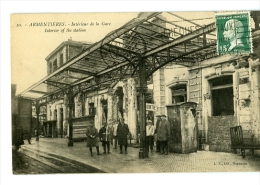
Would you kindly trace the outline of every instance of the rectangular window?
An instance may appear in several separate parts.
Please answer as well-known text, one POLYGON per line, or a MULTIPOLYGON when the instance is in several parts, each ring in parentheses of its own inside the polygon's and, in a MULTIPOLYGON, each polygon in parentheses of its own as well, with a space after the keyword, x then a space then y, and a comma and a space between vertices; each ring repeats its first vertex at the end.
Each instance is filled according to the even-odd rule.
POLYGON ((220 77, 210 80, 211 85, 212 109, 213 116, 217 116, 234 115, 234 110, 233 91, 233 78, 231 75, 229 76, 220 77))
POLYGON ((89 103, 89 115, 94 116, 95 114, 95 110, 94 103, 89 103))
POLYGON ((63 54, 61 54, 60 57, 60 66, 64 65, 63 64, 63 54))
POLYGON ((50 75, 53 71, 52 70, 52 62, 50 62, 49 65, 49 73, 50 75))
POLYGON ((57 59, 55 59, 53 63, 53 70, 54 72, 57 68, 57 59))
POLYGON ((183 103, 187 101, 187 89, 186 84, 180 84, 182 85, 177 85, 171 88, 172 96, 172 104, 174 104, 183 103))

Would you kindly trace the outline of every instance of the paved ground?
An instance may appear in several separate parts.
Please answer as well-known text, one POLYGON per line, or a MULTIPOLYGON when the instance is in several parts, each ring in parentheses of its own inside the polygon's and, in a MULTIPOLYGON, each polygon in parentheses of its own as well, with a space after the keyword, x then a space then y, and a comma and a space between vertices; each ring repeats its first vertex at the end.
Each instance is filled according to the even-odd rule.
POLYGON ((252 156, 248 156, 244 159, 240 156, 235 154, 218 152, 203 151, 199 151, 195 153, 187 154, 183 154, 169 153, 169 155, 160 155, 154 152, 149 154, 149 158, 143 159, 139 159, 139 148, 129 147, 128 154, 119 154, 119 149, 112 149, 111 154, 107 154, 99 156, 96 155, 96 150, 92 150, 95 156, 91 157, 85 142, 74 142, 74 147, 67 147, 67 139, 59 138, 51 139, 53 138, 40 138, 40 141, 36 142, 34 138, 30 146, 26 141, 26 144, 22 146, 22 150, 35 150, 40 154, 44 152, 57 155, 89 165, 99 170, 110 173, 133 173, 166 172, 237 172, 260 171, 260 155, 252 156))

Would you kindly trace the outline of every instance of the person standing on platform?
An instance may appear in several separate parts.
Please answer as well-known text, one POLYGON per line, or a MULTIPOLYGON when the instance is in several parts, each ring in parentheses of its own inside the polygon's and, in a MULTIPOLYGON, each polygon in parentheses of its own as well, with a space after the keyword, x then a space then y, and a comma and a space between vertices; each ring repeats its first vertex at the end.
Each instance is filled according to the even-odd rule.
POLYGON ((149 147, 151 152, 153 151, 154 141, 154 136, 155 128, 153 124, 152 126, 152 121, 150 120, 147 121, 146 132, 146 145, 148 153, 149 151, 149 147))
POLYGON ((97 155, 100 155, 99 149, 98 138, 98 130, 95 128, 94 123, 95 122, 91 122, 89 127, 88 127, 86 132, 87 138, 87 142, 86 146, 90 148, 89 149, 91 156, 93 156, 92 149, 92 147, 96 147, 97 153, 97 155))
POLYGON ((110 154, 110 144, 112 140, 112 130, 111 125, 112 120, 109 121, 109 126, 105 121, 102 128, 100 129, 99 134, 100 141, 102 142, 103 150, 104 150, 103 154, 107 154, 106 153, 110 154))
POLYGON ((156 139, 156 152, 160 152, 160 143, 158 139, 158 134, 157 133, 160 121, 161 121, 161 115, 157 115, 156 118, 157 118, 156 123, 155 131, 156 139))
POLYGON ((113 136, 113 148, 116 149, 117 149, 118 139, 117 133, 118 121, 116 121, 112 128, 113 136))
POLYGON ((23 130, 23 128, 21 128, 21 130, 22 138, 27 140, 29 145, 30 143, 31 145, 31 134, 30 133, 23 130))
POLYGON ((127 137, 129 133, 129 129, 127 124, 124 123, 124 119, 122 117, 119 124, 118 123, 117 133, 118 139, 118 143, 120 147, 120 154, 124 153, 123 152, 122 149, 123 151, 123 144, 125 148, 125 154, 127 154, 127 143, 128 145, 127 137))
POLYGON ((170 137, 170 125, 168 121, 167 122, 166 117, 165 115, 161 115, 161 119, 162 119, 159 124, 157 134, 158 139, 160 143, 161 150, 160 154, 163 154, 168 155, 168 141, 170 137))

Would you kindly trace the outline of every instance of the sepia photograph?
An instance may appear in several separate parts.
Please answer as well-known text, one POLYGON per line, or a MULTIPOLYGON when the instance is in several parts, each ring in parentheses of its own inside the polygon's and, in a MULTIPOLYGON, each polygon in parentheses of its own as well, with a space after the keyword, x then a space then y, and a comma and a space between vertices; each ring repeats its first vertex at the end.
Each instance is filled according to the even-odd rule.
POLYGON ((247 172, 259 174, 260 168, 260 10, 217 10, 177 11, 168 7, 167 11, 145 11, 56 12, 10 13, 10 47, 11 85, 10 89, 11 119, 8 127, 11 135, 10 139, 12 175, 17 176, 29 175, 100 174, 107 173, 111 174, 192 173, 204 174, 219 172, 247 172))

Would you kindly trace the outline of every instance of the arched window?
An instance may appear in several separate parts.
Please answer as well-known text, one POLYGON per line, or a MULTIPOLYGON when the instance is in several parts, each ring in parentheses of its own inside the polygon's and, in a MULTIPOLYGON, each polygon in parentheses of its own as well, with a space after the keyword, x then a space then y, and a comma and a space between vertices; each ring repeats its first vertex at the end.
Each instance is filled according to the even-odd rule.
POLYGON ((209 81, 211 89, 211 93, 212 111, 212 115, 215 116, 234 115, 234 109, 233 90, 233 79, 232 75, 229 75, 225 76, 219 77, 209 80, 209 81))

